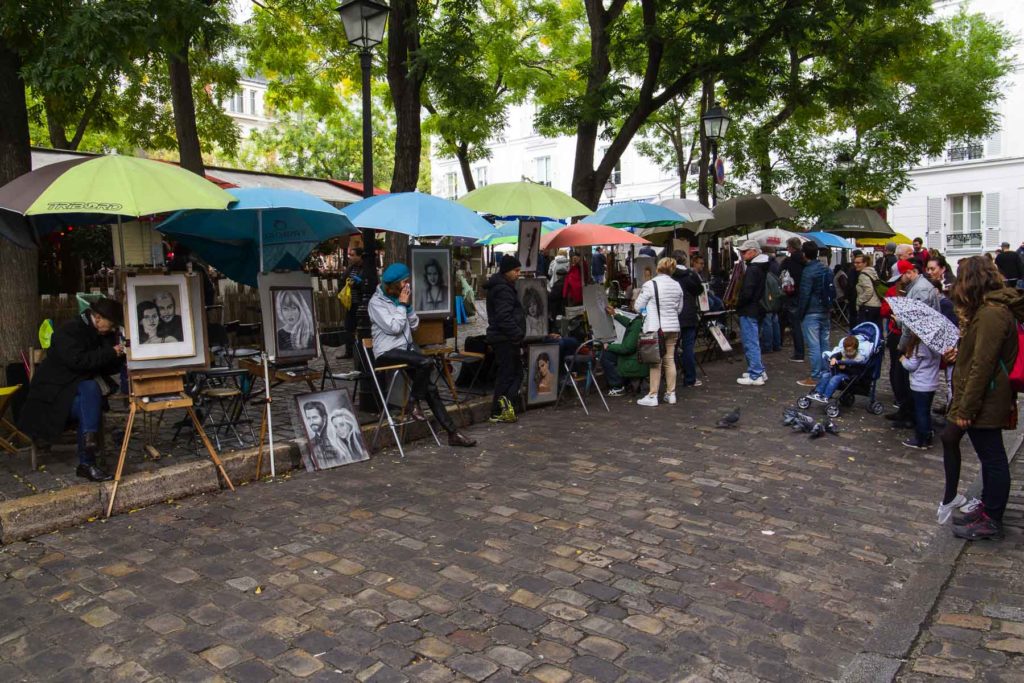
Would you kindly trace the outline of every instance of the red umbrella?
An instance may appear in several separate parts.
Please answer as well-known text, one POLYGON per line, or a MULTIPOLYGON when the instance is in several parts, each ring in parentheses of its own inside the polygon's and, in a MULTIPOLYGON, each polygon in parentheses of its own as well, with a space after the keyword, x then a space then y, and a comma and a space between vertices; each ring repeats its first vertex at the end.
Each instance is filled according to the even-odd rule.
POLYGON ((583 223, 577 223, 547 234, 541 237, 541 249, 552 249, 600 245, 631 244, 651 244, 648 240, 621 229, 603 225, 583 223))

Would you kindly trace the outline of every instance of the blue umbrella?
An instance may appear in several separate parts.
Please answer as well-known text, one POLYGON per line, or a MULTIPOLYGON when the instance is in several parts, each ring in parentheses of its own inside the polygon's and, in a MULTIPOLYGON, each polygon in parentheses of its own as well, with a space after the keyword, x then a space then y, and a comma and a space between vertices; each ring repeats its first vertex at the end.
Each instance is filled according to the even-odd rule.
POLYGON ((831 233, 821 232, 809 232, 802 233, 798 236, 814 241, 820 247, 824 247, 844 249, 851 249, 855 247, 850 241, 831 233))
POLYGON ((357 233, 357 229, 343 213, 323 200, 300 191, 266 188, 241 188, 231 192, 238 200, 223 211, 181 211, 173 214, 156 228, 169 237, 184 244, 213 266, 235 281, 256 287, 258 273, 276 269, 299 270, 314 247, 330 238, 357 233))
POLYGON ((470 237, 479 240, 493 230, 493 226, 473 211, 451 201, 418 192, 407 192, 380 195, 365 199, 348 206, 343 211, 356 226, 402 233, 414 237, 470 237))
POLYGON ((669 226, 687 222, 689 218, 665 207, 647 202, 624 202, 604 207, 593 214, 582 219, 581 222, 622 228, 631 227, 646 227, 669 226))
MULTIPOLYGON (((520 222, 517 218, 503 223, 496 228, 482 239, 476 241, 475 245, 480 246, 485 246, 501 244, 510 244, 518 242, 520 222)), ((566 225, 558 221, 542 221, 542 234, 546 234, 550 232, 564 228, 566 225)))

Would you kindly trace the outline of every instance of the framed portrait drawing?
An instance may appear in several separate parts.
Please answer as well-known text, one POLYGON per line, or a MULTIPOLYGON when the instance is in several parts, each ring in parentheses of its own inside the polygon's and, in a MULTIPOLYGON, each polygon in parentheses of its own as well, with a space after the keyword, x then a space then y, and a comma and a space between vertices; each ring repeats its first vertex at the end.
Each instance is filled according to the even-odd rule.
POLYGON ((271 361, 280 364, 298 364, 316 357, 319 353, 318 332, 313 285, 310 275, 300 272, 283 273, 259 273, 258 280, 264 343, 271 361))
POLYGON ((633 259, 633 275, 637 288, 641 287, 647 281, 653 279, 656 275, 657 258, 646 256, 640 256, 633 259))
POLYGON ((521 273, 531 273, 537 271, 539 257, 541 234, 541 222, 537 220, 530 220, 522 219, 519 223, 519 238, 517 256, 521 264, 521 273))
POLYGON ((545 338, 548 333, 547 278, 541 277, 537 278, 519 278, 516 282, 517 294, 526 316, 526 340, 536 340, 545 338))
POLYGON ((445 247, 425 246, 410 247, 409 254, 410 279, 413 308, 419 317, 424 319, 439 318, 446 318, 451 315, 453 296, 453 272, 451 251, 445 247))
POLYGON ((614 339, 616 335, 612 317, 608 315, 605 308, 607 304, 607 297, 604 287, 598 283, 583 287, 583 302, 592 331, 593 338, 603 341, 608 341, 614 339))
POLYGON ((295 397, 299 420, 302 426, 300 436, 306 447, 303 460, 308 471, 317 471, 368 460, 370 456, 347 389, 335 389, 327 391, 302 394, 295 397))
POLYGON ((528 345, 528 373, 527 406, 540 405, 553 402, 557 399, 559 383, 559 343, 545 343, 528 345))
POLYGON ((134 361, 184 358, 194 356, 196 349, 193 314, 186 274, 139 276, 126 278, 127 304, 126 335, 130 341, 129 359, 134 361))

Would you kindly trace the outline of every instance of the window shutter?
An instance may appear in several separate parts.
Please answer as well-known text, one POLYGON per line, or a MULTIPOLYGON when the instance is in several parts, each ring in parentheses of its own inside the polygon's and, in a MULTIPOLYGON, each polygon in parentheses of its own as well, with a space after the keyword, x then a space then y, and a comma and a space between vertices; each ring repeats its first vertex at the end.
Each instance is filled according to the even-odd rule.
POLYGON ((985 237, 984 242, 986 248, 998 248, 1000 244, 1000 193, 995 192, 985 194, 984 199, 983 216, 984 224, 983 228, 985 237))
POLYGON ((1001 155, 1001 131, 996 131, 986 140, 985 149, 985 157, 993 157, 1001 155))
POLYGON ((926 246, 930 249, 934 248, 937 249, 942 249, 942 213, 943 197, 928 197, 927 201, 926 224, 926 246))

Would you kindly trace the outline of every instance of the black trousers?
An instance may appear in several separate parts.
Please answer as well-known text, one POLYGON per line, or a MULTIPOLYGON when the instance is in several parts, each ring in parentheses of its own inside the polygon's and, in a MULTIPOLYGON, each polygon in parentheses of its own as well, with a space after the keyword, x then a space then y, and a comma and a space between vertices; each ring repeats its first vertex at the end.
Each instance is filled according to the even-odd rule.
POLYGON ((432 379, 432 373, 435 367, 434 361, 418 351, 394 349, 378 357, 376 361, 376 365, 390 365, 405 364, 409 366, 408 372, 412 379, 412 386, 410 390, 410 396, 415 400, 426 400, 431 410, 443 429, 450 433, 456 431, 456 426, 448 413, 432 379))
POLYGON ((997 522, 1001 522, 1009 497, 1011 482, 1010 472, 1001 429, 968 428, 967 435, 975 449, 980 460, 983 486, 982 499, 986 514, 997 522))
POLYGON ((900 407, 898 412, 907 421, 913 421, 913 406, 910 391, 909 374, 903 367, 899 360, 901 354, 898 347, 902 335, 891 334, 886 337, 886 345, 889 351, 890 361, 889 369, 890 375, 890 381, 895 398, 900 407))
POLYGON ((520 345, 512 342, 500 342, 492 344, 496 369, 496 378, 492 403, 491 416, 499 415, 501 411, 500 404, 501 397, 507 398, 514 407, 517 403, 523 380, 523 369, 520 351, 520 345))
POLYGON ((857 315, 856 324, 867 322, 875 323, 883 332, 881 319, 880 308, 878 307, 861 306, 857 310, 857 315))

